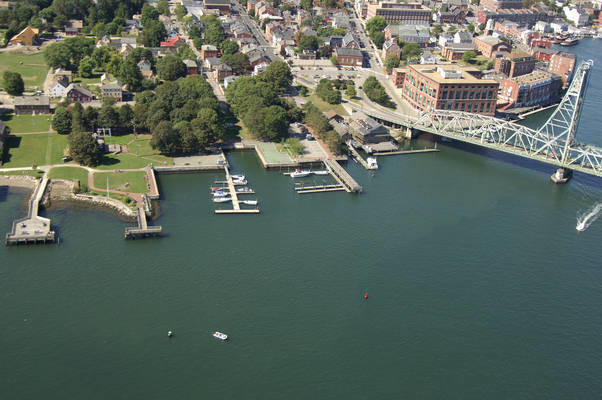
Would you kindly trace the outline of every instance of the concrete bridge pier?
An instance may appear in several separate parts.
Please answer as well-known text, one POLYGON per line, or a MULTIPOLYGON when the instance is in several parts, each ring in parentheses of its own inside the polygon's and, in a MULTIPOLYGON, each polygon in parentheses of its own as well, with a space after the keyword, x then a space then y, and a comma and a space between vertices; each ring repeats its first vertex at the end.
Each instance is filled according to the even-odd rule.
POLYGON ((415 134, 414 130, 410 127, 407 127, 406 129, 405 138, 407 139, 411 139, 413 138, 415 134))
POLYGON ((555 173, 551 175, 551 179, 554 183, 558 184, 562 184, 567 182, 571 179, 572 175, 572 170, 565 168, 558 168, 555 173))

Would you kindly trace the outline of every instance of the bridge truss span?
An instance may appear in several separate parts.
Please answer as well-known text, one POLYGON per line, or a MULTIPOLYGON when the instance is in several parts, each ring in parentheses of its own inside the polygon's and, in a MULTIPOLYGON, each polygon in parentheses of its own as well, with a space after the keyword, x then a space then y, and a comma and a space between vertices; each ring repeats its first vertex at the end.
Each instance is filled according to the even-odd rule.
POLYGON ((602 177, 602 148, 582 144, 575 141, 575 134, 580 114, 580 108, 587 84, 587 75, 593 64, 591 60, 580 64, 567 91, 560 104, 542 127, 536 130, 519 124, 492 117, 458 111, 437 110, 425 113, 412 124, 411 128, 423 131, 536 160, 561 167, 602 177))

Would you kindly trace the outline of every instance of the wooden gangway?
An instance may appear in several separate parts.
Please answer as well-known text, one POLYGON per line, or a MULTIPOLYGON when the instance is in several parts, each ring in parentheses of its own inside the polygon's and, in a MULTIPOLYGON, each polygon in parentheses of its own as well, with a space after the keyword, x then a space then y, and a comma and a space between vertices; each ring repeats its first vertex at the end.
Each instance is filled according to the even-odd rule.
POLYGON ((39 208, 39 204, 42 199, 48 183, 48 179, 45 175, 37 185, 32 194, 28 203, 28 212, 26 217, 13 221, 12 228, 10 232, 6 234, 5 245, 20 244, 51 243, 55 241, 55 232, 50 230, 50 219, 38 216, 39 208))
POLYGON ((150 226, 148 225, 146 213, 143 207, 139 206, 137 209, 137 227, 126 227, 124 235, 124 239, 133 239, 153 237, 161 236, 162 232, 162 226, 150 226))
POLYGON ((434 148, 416 149, 387 152, 376 152, 372 154, 375 156, 380 156, 399 155, 421 153, 439 152, 440 150, 436 147, 434 148))
POLYGON ((371 168, 369 164, 364 159, 353 145, 349 144, 348 147, 350 150, 352 154, 354 159, 360 163, 364 168, 368 170, 372 170, 374 168, 371 168))
POLYGON ((362 193, 362 188, 347 172, 337 161, 331 158, 326 158, 324 162, 330 170, 332 176, 344 187, 347 192, 354 193, 362 193))

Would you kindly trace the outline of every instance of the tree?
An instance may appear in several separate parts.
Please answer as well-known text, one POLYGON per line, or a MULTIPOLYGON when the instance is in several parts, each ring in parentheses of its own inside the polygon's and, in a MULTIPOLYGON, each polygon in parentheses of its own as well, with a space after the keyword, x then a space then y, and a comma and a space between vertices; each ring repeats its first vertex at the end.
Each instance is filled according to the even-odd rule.
POLYGON ((49 67, 53 68, 59 68, 70 69, 72 68, 69 54, 66 52, 62 43, 53 43, 45 48, 44 53, 44 57, 46 62, 49 67))
POLYGON ((6 92, 10 95, 15 96, 19 96, 23 94, 24 88, 24 83, 20 73, 8 71, 3 72, 3 87, 6 92))
POLYGON ((234 74, 237 75, 244 75, 250 67, 249 59, 247 55, 240 52, 235 52, 237 53, 223 55, 221 59, 223 63, 231 67, 234 74))
POLYGON ((357 94, 356 90, 354 85, 348 85, 346 91, 347 96, 354 99, 357 94))
POLYGON ((145 27, 149 22, 154 21, 158 21, 159 16, 160 14, 158 10, 154 7, 151 5, 147 3, 145 3, 142 9, 141 20, 142 25, 145 27))
POLYGON ((82 122, 82 123, 84 130, 89 131, 93 131, 96 127, 98 116, 98 112, 96 108, 91 106, 87 106, 83 113, 82 122))
POLYGON ((309 89, 305 86, 301 85, 299 90, 299 94, 304 97, 308 95, 309 93, 309 89))
POLYGON ((181 4, 177 4, 174 10, 174 12, 176 15, 177 19, 181 21, 187 13, 187 11, 186 7, 181 4))
POLYGON ((222 25, 220 21, 216 18, 215 18, 210 20, 210 21, 205 28, 204 33, 204 38, 207 43, 212 45, 219 46, 222 41, 223 41, 224 37, 224 30, 222 25))
POLYGON ((385 37, 384 32, 380 31, 377 31, 370 34, 370 38, 378 49, 382 49, 382 47, 385 41, 385 37))
POLYGON ((432 31, 433 35, 438 36, 442 33, 443 33, 443 28, 441 24, 437 24, 433 26, 432 31))
POLYGON ((471 33, 474 33, 475 29, 475 25, 471 23, 467 26, 467 30, 471 33))
POLYGON ((69 152, 72 158, 82 165, 91 166, 98 165, 100 162, 102 154, 99 146, 94 137, 90 133, 79 131, 75 131, 70 135, 69 142, 69 152))
POLYGON ((121 64, 119 71, 119 77, 127 86, 129 90, 134 92, 138 91, 141 87, 141 83, 143 79, 141 72, 136 63, 132 58, 126 58, 121 64))
POLYGON ((180 149, 180 138, 177 132, 173 129, 172 124, 168 121, 160 121, 155 127, 152 132, 152 137, 150 143, 152 148, 159 150, 162 154, 171 155, 177 154, 180 149))
POLYGON ((375 32, 383 32, 386 26, 388 25, 384 17, 380 16, 376 16, 371 18, 366 22, 365 27, 367 32, 371 35, 375 32))
POLYGON ((238 52, 239 48, 238 44, 234 41, 230 40, 224 40, 220 45, 220 47, 222 55, 233 54, 234 54, 238 52))
POLYGON ((473 63, 474 59, 475 59, 476 55, 474 51, 466 51, 462 56, 462 61, 466 63, 473 63))
POLYGON ((339 65, 338 64, 338 60, 336 56, 334 55, 333 54, 330 58, 331 63, 335 66, 339 65))
POLYGON ((158 0, 156 10, 161 14, 168 17, 171 15, 168 2, 167 0, 158 0))
POLYGON ((316 51, 319 47, 319 41, 317 37, 318 36, 310 35, 305 35, 302 39, 299 44, 299 49, 302 50, 311 50, 316 51))
POLYGON ((186 121, 182 121, 173 125, 173 130, 177 133, 180 138, 181 152, 185 154, 195 153, 199 151, 200 147, 199 141, 197 137, 194 133, 190 122, 186 121))
POLYGON ((420 46, 416 43, 407 43, 403 46, 402 51, 402 60, 406 60, 418 57, 421 55, 421 51, 420 46))
POLYGON ((169 54, 158 61, 157 65, 157 71, 161 79, 169 81, 174 81, 179 78, 186 76, 187 72, 186 66, 181 59, 173 55, 169 54))
POLYGON ((313 0, 301 0, 300 2, 301 8, 305 10, 310 11, 313 9, 313 0))
POLYGON ((381 105, 394 108, 394 106, 388 96, 385 89, 378 80, 378 79, 373 76, 369 76, 364 83, 363 90, 366 94, 369 99, 381 105))
POLYGON ((95 63, 92 57, 90 56, 86 56, 81 60, 79 65, 78 72, 81 77, 88 78, 92 77, 94 68, 95 68, 95 63))
POLYGON ((132 128, 132 122, 134 119, 134 112, 132 108, 129 104, 124 104, 119 108, 118 115, 119 121, 119 125, 125 132, 129 132, 132 128))
POLYGON ((385 67, 387 71, 387 74, 391 74, 393 68, 397 68, 399 66, 400 62, 400 57, 396 54, 389 54, 386 58, 384 64, 385 67))
POLYGON ((321 79, 316 89, 316 94, 323 100, 331 104, 337 104, 341 102, 341 93, 337 90, 333 88, 333 82, 327 79, 321 79))
POLYGON ((60 134, 67 134, 71 133, 72 129, 72 115, 70 111, 63 107, 56 108, 56 110, 54 115, 52 119, 52 128, 60 134))
POLYGON ((97 122, 99 127, 105 128, 109 128, 114 129, 119 127, 119 115, 113 106, 109 104, 103 104, 100 109, 97 122))
POLYGON ((262 80, 266 82, 275 84, 278 89, 284 90, 288 89, 293 81, 293 77, 289 66, 286 62, 277 60, 271 63, 266 69, 262 76, 262 80))
POLYGON ((145 47, 158 47, 163 39, 167 36, 167 32, 163 23, 159 21, 151 20, 144 26, 142 33, 142 41, 145 47))

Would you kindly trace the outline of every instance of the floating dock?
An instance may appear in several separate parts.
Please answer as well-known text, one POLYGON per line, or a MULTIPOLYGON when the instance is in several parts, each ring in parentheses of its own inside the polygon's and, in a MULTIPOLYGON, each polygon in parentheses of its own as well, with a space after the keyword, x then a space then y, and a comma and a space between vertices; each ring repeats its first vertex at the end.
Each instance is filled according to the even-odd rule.
POLYGON ((215 214, 256 214, 260 213, 260 209, 240 209, 240 201, 237 196, 242 193, 237 193, 235 188, 235 184, 230 174, 228 166, 224 166, 224 170, 226 175, 226 181, 216 181, 216 183, 225 183, 228 185, 229 195, 230 195, 233 208, 231 209, 219 209, 215 210, 215 214))
POLYGON ((11 231, 6 234, 5 245, 22 244, 53 243, 55 240, 55 232, 50 230, 50 219, 38 216, 39 204, 42 198, 48 183, 48 179, 45 175, 39 183, 32 194, 28 206, 28 213, 27 217, 16 220, 13 222, 11 231))
POLYGON ((148 226, 146 214, 144 208, 139 206, 137 209, 137 219, 138 227, 126 227, 124 235, 124 239, 135 239, 161 236, 162 232, 162 226, 148 226))
POLYGON ((372 154, 375 156, 381 156, 396 155, 413 154, 418 153, 422 153, 439 152, 440 150, 435 147, 436 148, 430 148, 410 150, 406 150, 387 152, 376 152, 372 154))
POLYGON ((327 158, 324 162, 327 166, 331 172, 331 175, 336 179, 339 184, 343 186, 346 191, 352 193, 362 193, 362 188, 347 172, 337 161, 331 158, 327 158))
POLYGON ((340 184, 328 184, 324 185, 300 186, 296 186, 295 189, 297 193, 302 194, 315 193, 324 192, 345 191, 345 187, 340 184))

